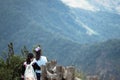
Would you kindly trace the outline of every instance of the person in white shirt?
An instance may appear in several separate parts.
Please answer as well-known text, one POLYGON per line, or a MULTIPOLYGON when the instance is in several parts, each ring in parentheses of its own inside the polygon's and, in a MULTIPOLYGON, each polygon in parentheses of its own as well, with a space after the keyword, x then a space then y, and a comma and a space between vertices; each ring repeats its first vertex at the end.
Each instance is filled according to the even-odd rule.
POLYGON ((40 46, 39 46, 34 49, 35 56, 35 60, 34 58, 33 63, 37 64, 38 65, 33 67, 35 67, 36 77, 37 75, 37 80, 40 80, 41 74, 41 67, 40 69, 41 66, 46 64, 48 60, 47 59, 45 56, 42 56, 41 50, 40 46))

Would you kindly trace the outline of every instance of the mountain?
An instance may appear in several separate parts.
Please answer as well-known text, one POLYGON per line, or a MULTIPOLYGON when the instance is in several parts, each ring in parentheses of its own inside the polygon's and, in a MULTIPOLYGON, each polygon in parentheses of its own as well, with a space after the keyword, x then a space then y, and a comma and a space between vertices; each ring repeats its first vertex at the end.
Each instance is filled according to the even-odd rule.
MULTIPOLYGON (((79 43, 83 44, 84 43, 92 43, 100 41, 102 41, 114 38, 119 38, 120 34, 119 35, 120 26, 119 28, 120 22, 119 24, 120 19, 120 15, 112 13, 106 12, 93 12, 80 9, 73 9, 67 6, 60 1, 59 0, 50 2, 46 0, 44 1, 45 0, 37 1, 39 0, 33 1, 27 1, 29 0, 23 1, 18 0, 10 1, 5 0, 0 2, 0 8, 1 6, 0 15, 1 19, 0 20, 0 42, 5 44, 11 41, 16 43, 19 44, 15 38, 19 39, 19 36, 17 35, 24 36, 20 39, 24 41, 20 43, 29 43, 25 40, 24 39, 24 37, 27 37, 27 39, 32 38, 32 41, 37 42, 42 42, 38 40, 34 41, 34 38, 23 35, 23 33, 27 33, 28 29, 27 31, 28 28, 33 28, 30 30, 34 31, 37 29, 43 29, 51 34, 54 34, 54 36, 60 35, 60 37, 66 39, 79 43), (36 29, 36 26, 40 26, 38 27, 36 29)), ((4 49, 5 47, 4 45, 0 45, 1 49, 4 49)), ((32 33, 30 34, 37 35, 33 33, 32 33)), ((41 33, 40 36, 42 35, 41 33)))
POLYGON ((120 15, 119 13, 120 9, 118 9, 119 7, 120 0, 116 1, 112 0, 62 0, 64 4, 66 4, 70 9, 71 17, 73 17, 75 22, 79 25, 78 30, 78 32, 77 32, 79 36, 76 37, 80 39, 76 39, 79 41, 81 41, 81 39, 83 44, 84 41, 87 42, 91 42, 102 41, 115 38, 119 38, 120 34, 119 35, 120 26, 119 28, 120 24, 119 22, 120 20, 120 15), (83 33, 80 28, 79 30, 80 27, 84 28, 83 31, 84 29, 83 33), (80 36, 81 34, 82 36, 82 37, 80 36), (82 39, 86 39, 84 40, 82 39))
POLYGON ((113 40, 109 40, 105 42, 99 43, 92 45, 88 45, 82 46, 82 49, 81 47, 79 53, 84 53, 82 54, 76 54, 78 55, 74 58, 76 58, 74 63, 76 64, 74 65, 78 65, 80 70, 84 70, 82 71, 86 72, 87 75, 98 75, 100 79, 101 80, 109 80, 113 79, 115 80, 119 80, 120 76, 119 78, 120 74, 120 67, 119 69, 120 65, 119 65, 120 63, 119 62, 120 58, 119 60, 120 52, 119 54, 120 50, 120 40, 115 39, 113 40))
MULTIPOLYGON (((75 17, 78 23, 79 24, 80 24, 86 29, 86 33, 91 36, 94 35, 95 35, 100 39, 97 39, 101 41, 102 39, 104 40, 108 39, 117 38, 120 36, 119 31, 120 29, 119 24, 120 26, 119 20, 120 22, 120 15, 113 13, 103 11, 101 12, 90 12, 83 10, 76 9, 72 9, 72 13, 76 15, 75 17)), ((95 37, 94 39, 96 39, 95 37)))
POLYGON ((106 11, 114 13, 120 14, 120 5, 119 7, 120 0, 115 1, 113 0, 89 0, 88 2, 99 9, 101 11, 106 11))
POLYGON ((27 46, 28 50, 31 51, 34 46, 34 45, 39 44, 42 46, 43 51, 43 55, 45 55, 50 59, 56 59, 58 62, 58 64, 65 65, 73 65, 83 71, 88 75, 92 75, 96 74, 100 76, 101 76, 101 80, 104 75, 109 76, 104 78, 107 80, 109 80, 109 77, 110 77, 113 76, 118 80, 119 76, 120 76, 119 67, 119 58, 118 58, 120 50, 120 44, 119 46, 120 40, 119 40, 120 35, 119 33, 120 29, 119 24, 120 26, 120 15, 107 11, 103 11, 95 12, 87 10, 85 10, 77 8, 72 8, 66 5, 62 2, 59 0, 36 0, 32 1, 28 0, 23 1, 19 0, 0 0, 0 9, 1 7, 0 14, 0 52, 2 53, 3 51, 7 52, 7 45, 9 42, 13 42, 16 54, 20 54, 20 50, 24 45, 27 46))

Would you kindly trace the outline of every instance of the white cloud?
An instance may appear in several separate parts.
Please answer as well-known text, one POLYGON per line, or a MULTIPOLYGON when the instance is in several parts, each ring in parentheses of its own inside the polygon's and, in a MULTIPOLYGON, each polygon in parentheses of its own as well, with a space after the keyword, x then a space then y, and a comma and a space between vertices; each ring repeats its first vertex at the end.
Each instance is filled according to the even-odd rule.
POLYGON ((114 11, 119 14, 120 14, 120 0, 61 0, 62 2, 71 7, 75 8, 79 8, 92 11, 98 11, 103 10, 106 9, 104 10, 114 11))
POLYGON ((62 0, 62 2, 71 7, 84 9, 87 10, 94 11, 98 11, 98 9, 92 5, 86 0, 62 0))

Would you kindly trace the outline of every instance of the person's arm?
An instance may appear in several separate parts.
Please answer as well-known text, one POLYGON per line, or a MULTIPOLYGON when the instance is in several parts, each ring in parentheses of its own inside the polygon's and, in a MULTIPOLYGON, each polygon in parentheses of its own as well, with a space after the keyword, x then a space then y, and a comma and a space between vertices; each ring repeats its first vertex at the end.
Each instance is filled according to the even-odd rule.
POLYGON ((22 65, 21 70, 21 80, 24 80, 24 75, 25 69, 25 65, 22 65))
POLYGON ((40 66, 36 63, 33 63, 32 65, 35 71, 36 70, 41 70, 40 66))
POLYGON ((25 65, 22 65, 22 69, 21 74, 24 75, 25 69, 25 65))

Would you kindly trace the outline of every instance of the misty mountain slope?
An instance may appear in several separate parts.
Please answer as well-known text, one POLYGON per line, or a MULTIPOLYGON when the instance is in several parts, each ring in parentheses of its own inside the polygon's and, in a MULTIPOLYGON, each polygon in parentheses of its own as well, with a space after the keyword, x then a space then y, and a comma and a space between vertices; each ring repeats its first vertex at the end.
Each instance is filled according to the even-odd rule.
MULTIPOLYGON (((27 1, 29 0, 23 1, 18 0, 14 1, 9 1, 5 0, 3 1, 2 1, 0 6, 2 7, 1 12, 1 23, 0 25, 2 26, 0 30, 1 30, 1 39, 5 40, 6 38, 5 36, 12 34, 12 32, 15 34, 16 31, 17 30, 21 30, 25 28, 23 27, 28 27, 32 24, 34 25, 32 26, 41 25, 39 26, 43 27, 48 31, 55 34, 60 34, 62 37, 67 38, 73 41, 76 41, 82 43, 91 41, 89 42, 92 42, 97 41, 99 36, 90 36, 87 34, 86 33, 86 29, 85 29, 76 23, 76 21, 74 21, 74 19, 71 14, 70 9, 61 2, 59 1, 49 2, 49 3, 45 0, 44 2, 43 0, 41 1, 35 0, 37 1, 27 1), (6 27, 9 27, 9 31, 5 31, 8 30, 6 27), (13 31, 11 30, 15 30, 15 31, 13 31), (18 27, 13 27, 16 26, 18 27), (5 27, 3 27, 4 25, 5 27), (49 4, 50 3, 52 4, 49 4)), ((20 31, 17 31, 18 32, 20 31)))
MULTIPOLYGON (((37 42, 35 43, 41 42, 42 44, 41 38, 41 36, 43 40, 47 38, 49 41, 48 41, 50 44, 49 36, 49 35, 44 36, 48 31, 48 34, 52 34, 51 37, 51 39, 53 35, 56 36, 60 35, 58 36, 66 39, 67 38, 71 40, 74 40, 75 36, 74 35, 76 31, 76 30, 72 24, 73 23, 73 25, 77 25, 73 22, 70 22, 69 20, 73 21, 73 20, 68 14, 67 16, 68 11, 69 11, 67 7, 59 1, 54 1, 54 5, 51 1, 51 5, 47 2, 50 2, 45 0, 41 1, 38 0, 34 1, 28 1, 30 0, 22 1, 18 0, 10 1, 5 0, 0 2, 1 5, 0 6, 1 7, 0 14, 1 19, 0 20, 0 36, 1 44, 4 44, 2 45, 1 46, 1 50, 3 49, 4 51, 5 46, 11 41, 15 43, 15 44, 17 43, 18 44, 14 47, 18 47, 20 48, 21 43, 27 45, 31 43, 32 46, 34 44, 31 42, 37 42), (36 37, 36 35, 39 35, 39 37, 36 37), (71 19, 68 19, 69 17, 71 19), (36 32, 38 33, 33 33, 36 32), (68 16, 68 18, 66 17, 68 16), (70 33, 72 34, 69 34, 70 33), (31 36, 32 35, 34 36, 31 36)), ((44 41, 44 43, 48 44, 44 41)))
POLYGON ((119 24, 120 20, 120 15, 113 13, 103 11, 99 12, 93 12, 77 9, 73 9, 70 11, 74 14, 72 15, 75 15, 75 19, 76 19, 79 21, 77 22, 81 24, 81 22, 85 24, 84 25, 88 26, 88 27, 94 31, 94 34, 92 31, 91 34, 96 35, 100 37, 99 39, 103 39, 103 40, 115 38, 119 38, 120 34, 119 35, 120 31, 119 33, 120 27, 120 22, 119 24))
MULTIPOLYGON (((56 48, 55 49, 52 45, 50 48, 51 49, 47 49, 49 53, 52 49, 52 52, 49 54, 53 53, 51 54, 55 53, 53 58, 56 58, 59 64, 66 65, 73 65, 82 71, 85 72, 86 75, 98 75, 100 79, 101 80, 103 80, 103 78, 107 80, 110 80, 112 76, 113 78, 114 76, 115 80, 118 80, 120 75, 120 67, 119 69, 120 65, 119 66, 120 62, 120 57, 119 59, 120 53, 119 55, 120 49, 120 40, 115 39, 106 41, 107 42, 96 43, 98 44, 90 45, 86 44, 82 45, 74 43, 69 43, 68 41, 59 39, 59 43, 57 44, 52 44, 55 46, 60 46, 56 48), (62 61, 64 62, 61 62, 62 61)), ((48 55, 51 56, 52 59, 52 56, 48 54, 48 55)), ((56 41, 58 41, 57 39, 56 41)))
POLYGON ((81 65, 79 67, 80 69, 85 71, 88 75, 97 75, 95 74, 99 75, 100 79, 101 80, 103 80, 103 78, 106 80, 110 80, 112 76, 113 78, 114 76, 115 80, 118 80, 120 77, 119 78, 120 74, 120 68, 118 67, 120 67, 119 63, 120 65, 119 59, 120 61, 119 55, 120 57, 120 43, 119 45, 120 41, 120 40, 116 40, 116 39, 114 40, 109 40, 105 42, 100 43, 93 45, 88 45, 85 47, 81 49, 79 53, 83 53, 85 55, 80 55, 78 54, 75 60, 76 60, 75 63, 75 65, 79 65, 77 64, 81 65), (84 59, 80 59, 81 56, 84 59))
MULTIPOLYGON (((51 0, 53 1, 45 0, 36 0, 32 1, 28 0, 23 1, 19 0, 1 0, 0 3, 0 9, 1 7, 0 14, 0 52, 4 51, 5 49, 7 52, 7 45, 9 42, 13 42, 15 49, 15 53, 20 53, 20 49, 25 45, 31 52, 34 45, 39 44, 41 45, 43 50, 43 54, 47 56, 49 60, 50 59, 56 59, 58 62, 58 64, 65 65, 73 65, 88 74, 96 74, 102 77, 105 75, 108 76, 107 78, 111 75, 115 76, 116 80, 118 79, 120 75, 119 68, 120 67, 119 63, 120 59, 119 60, 120 53, 119 55, 120 49, 120 39, 119 41, 120 33, 120 15, 108 12, 93 12, 85 10, 71 8, 62 3, 60 0, 51 0), (102 42, 106 40, 109 40, 105 42, 102 42), (118 38, 118 41, 117 39, 113 38, 118 38), (107 39, 112 39, 110 40, 107 39)), ((105 79, 108 80, 110 79, 105 79)))
POLYGON ((40 0, 31 1, 27 0, 25 1, 15 0, 11 1, 3 0, 5 1, 0 1, 0 8, 1 6, 0 15, 0 41, 2 45, 0 45, 1 49, 1 51, 4 50, 6 45, 11 41, 18 44, 14 47, 20 48, 22 45, 33 45, 37 43, 41 43, 43 45, 47 47, 48 44, 52 44, 56 38, 58 40, 60 39, 64 41, 64 40, 68 40, 69 43, 75 43, 77 42, 78 44, 89 43, 98 41, 102 41, 113 38, 119 38, 119 27, 120 23, 118 23, 120 20, 119 15, 114 14, 107 12, 93 12, 85 10, 79 9, 72 9, 67 6, 60 1, 58 0, 49 2, 48 0, 44 0, 38 1, 40 0))
MULTIPOLYGON (((65 6, 62 2, 58 1, 54 1, 54 3, 49 4, 47 0, 37 1, 39 0, 33 1, 27 1, 29 0, 23 1, 18 0, 10 1, 5 0, 0 2, 1 5, 0 6, 1 7, 0 14, 1 19, 0 20, 0 37, 1 43, 5 44, 3 45, 1 45, 1 50, 4 49, 8 42, 13 41, 17 41, 17 39, 21 40, 25 40, 24 39, 25 36, 28 40, 30 38, 31 40, 31 36, 27 37, 24 34, 25 32, 30 31, 29 28, 34 28, 31 30, 36 30, 35 26, 39 26, 39 28, 36 29, 38 29, 44 28, 46 31, 51 33, 55 35, 60 35, 61 37, 69 39, 73 41, 78 41, 76 40, 80 37, 81 38, 82 36, 78 34, 77 33, 78 28, 75 28, 75 26, 79 27, 75 22, 71 16, 69 16, 69 8, 65 6), (77 37, 75 36, 76 34, 77 36, 77 37), (21 37, 23 38, 18 38, 21 37)), ((84 34, 84 30, 81 26, 81 31, 79 31, 80 34, 84 34)), ((31 32, 32 35, 36 35, 35 34, 31 32)), ((83 39, 80 41, 84 41, 84 39, 83 39)), ((34 41, 39 41, 37 40, 36 40, 34 41)), ((25 42, 24 42, 22 43, 27 43, 25 42)), ((18 45, 20 44, 19 42, 18 45)))
POLYGON ((99 11, 104 11, 111 12, 116 14, 120 14, 120 8, 119 10, 120 6, 119 7, 120 0, 115 0, 117 1, 111 0, 89 0, 88 2, 92 5, 96 7, 99 11))

